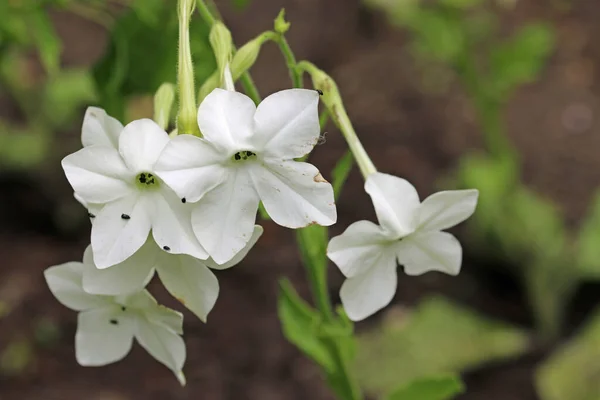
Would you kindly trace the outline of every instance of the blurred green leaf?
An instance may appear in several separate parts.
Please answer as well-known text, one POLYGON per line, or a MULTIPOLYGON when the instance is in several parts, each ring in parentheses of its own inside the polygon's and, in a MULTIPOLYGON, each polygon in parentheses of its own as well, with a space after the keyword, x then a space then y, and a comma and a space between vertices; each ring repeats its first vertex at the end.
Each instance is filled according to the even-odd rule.
POLYGON ((444 376, 429 377, 417 379, 395 390, 384 399, 386 400, 449 400, 464 392, 464 386, 462 382, 457 376, 451 375, 442 375, 444 376))
POLYGON ((280 280, 280 293, 278 301, 278 313, 283 333, 287 340, 299 348, 302 352, 321 366, 328 372, 334 372, 335 368, 335 363, 326 347, 318 336, 318 328, 321 323, 321 318, 317 311, 313 309, 297 294, 292 285, 287 279, 280 280))
POLYGON ((0 373, 13 376, 18 375, 25 371, 28 366, 34 361, 34 354, 33 347, 27 339, 16 339, 8 344, 1 354, 0 357, 0 373))
POLYGON ((577 244, 576 260, 577 267, 581 274, 587 277, 596 279, 600 277, 600 190, 595 196, 591 203, 591 208, 587 216, 583 221, 578 237, 577 244))
POLYGON ((70 69, 62 71, 50 78, 47 82, 45 87, 41 106, 45 116, 46 120, 50 122, 53 126, 58 127, 75 119, 82 106, 94 102, 97 98, 95 90, 94 83, 90 74, 87 70, 70 69))
POLYGON ((600 350, 600 310, 596 310, 592 317, 582 330, 568 342, 560 348, 538 368, 535 381, 537 390, 542 400, 596 400, 600 398, 600 350))
MULTIPOLYGON (((130 4, 131 8, 142 22, 148 25, 159 25, 162 15, 156 11, 163 8, 164 0, 133 0, 130 4)), ((176 7, 173 3, 170 7, 176 7)))
POLYGON ((338 161, 335 166, 332 172, 332 183, 334 194, 335 199, 337 200, 341 193, 343 187, 348 177, 354 163, 354 157, 349 149, 338 161))
POLYGON ((406 384, 414 379, 441 373, 456 373, 488 362, 518 355, 524 352, 529 346, 528 337, 525 332, 507 324, 489 319, 441 297, 434 297, 423 300, 413 312, 404 312, 394 316, 393 309, 387 312, 387 319, 382 325, 358 336, 358 352, 354 365, 354 369, 362 387, 370 394, 377 395, 388 393, 399 385, 406 384))
POLYGON ((478 6, 482 4, 484 0, 439 0, 439 4, 443 5, 444 6, 464 10, 478 6))
POLYGON ((413 41, 411 44, 413 48, 418 54, 426 56, 432 59, 453 64, 460 55, 465 51, 467 44, 464 28, 460 18, 456 18, 455 13, 449 13, 434 9, 422 9, 417 12, 409 23, 409 25, 414 35, 413 41))
POLYGON ((513 91, 517 86, 534 81, 543 67, 554 46, 554 35, 551 26, 543 23, 525 25, 513 37, 501 44, 490 48, 490 74, 489 78, 497 98, 503 99, 513 91))
POLYGON ((35 45, 40 55, 41 61, 48 74, 52 76, 58 72, 60 65, 60 55, 62 48, 62 44, 56 33, 53 25, 46 10, 40 8, 31 14, 29 21, 31 25, 35 45))
POLYGON ((232 0, 232 2, 234 6, 238 11, 242 11, 243 10, 250 4, 250 0, 232 0))

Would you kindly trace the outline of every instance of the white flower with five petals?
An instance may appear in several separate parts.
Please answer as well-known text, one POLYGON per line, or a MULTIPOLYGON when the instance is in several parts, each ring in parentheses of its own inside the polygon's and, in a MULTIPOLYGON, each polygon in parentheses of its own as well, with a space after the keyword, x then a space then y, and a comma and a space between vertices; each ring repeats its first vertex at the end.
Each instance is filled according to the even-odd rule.
POLYGON ((193 232, 216 263, 223 263, 231 259, 250 239, 260 199, 270 216, 276 223, 291 228, 299 228, 314 223, 327 226, 335 223, 337 217, 332 188, 313 165, 293 160, 310 152, 317 142, 320 132, 318 117, 318 94, 315 90, 295 89, 280 91, 268 97, 257 107, 249 97, 237 92, 216 89, 204 99, 198 110, 198 122, 203 138, 186 135, 180 135, 171 140, 162 153, 155 167, 156 174, 180 196, 195 204, 192 213, 193 232))
POLYGON ((183 317, 180 313, 157 304, 155 300, 146 290, 122 296, 100 296, 87 293, 83 290, 82 278, 85 267, 81 262, 71 262, 48 268, 44 273, 49 288, 59 302, 71 309, 79 311, 75 341, 76 359, 79 364, 85 366, 103 366, 123 359, 131 350, 134 338, 157 360, 172 370, 183 385, 185 381, 182 369, 186 356, 185 344, 181 336, 183 317))
POLYGON ((170 254, 160 250, 150 236, 147 241, 136 253, 123 262, 106 269, 99 269, 95 267, 89 245, 84 254, 84 269, 82 281, 83 287, 87 293, 105 295, 116 295, 134 292, 142 290, 152 278, 156 272, 169 293, 183 304, 201 320, 206 323, 207 316, 215 304, 219 293, 219 287, 218 280, 210 269, 219 270, 227 269, 241 262, 260 237, 263 231, 262 226, 256 225, 250 241, 235 257, 225 264, 218 265, 210 258, 206 260, 199 260, 190 256, 170 254))
POLYGON ((351 225, 340 235, 331 239, 327 251, 328 256, 348 279, 343 283, 340 294, 343 305, 350 320, 359 321, 373 314, 390 303, 396 291, 397 281, 396 264, 402 264, 407 275, 419 275, 429 271, 439 271, 452 275, 459 274, 462 258, 462 248, 457 239, 451 234, 442 231, 463 221, 474 213, 478 196, 478 190, 441 191, 430 196, 421 203, 415 189, 408 181, 388 174, 374 173, 367 177, 365 189, 372 199, 380 226, 368 221, 359 221, 351 225))
POLYGON ((155 162, 169 140, 167 133, 151 120, 143 119, 132 122, 121 129, 121 124, 98 108, 89 108, 83 123, 82 141, 85 147, 63 159, 62 166, 78 200, 88 208, 95 218, 92 227, 91 242, 96 265, 100 268, 106 268, 124 261, 134 253, 145 243, 150 231, 159 247, 176 254, 187 254, 200 259, 205 259, 209 256, 193 234, 191 226, 191 209, 166 185, 153 172, 155 162))

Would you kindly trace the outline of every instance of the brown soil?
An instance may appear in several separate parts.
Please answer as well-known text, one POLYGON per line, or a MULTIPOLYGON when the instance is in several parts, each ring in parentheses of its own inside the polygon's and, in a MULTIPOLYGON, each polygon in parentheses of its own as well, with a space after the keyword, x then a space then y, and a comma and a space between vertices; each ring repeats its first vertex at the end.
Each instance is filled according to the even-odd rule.
MULTIPOLYGON (((10 313, 1 320, 0 349, 23 338, 33 343, 33 362, 17 376, 0 375, 0 400, 17 400, 235 399, 278 400, 333 399, 316 368, 281 336, 276 313, 277 278, 288 275, 305 297, 308 293, 292 232, 267 222, 265 235, 241 267, 220 273, 221 296, 206 326, 188 314, 185 327, 188 350, 186 369, 188 384, 183 390, 166 370, 138 347, 124 361, 105 368, 82 368, 76 364, 73 352, 75 314, 55 302, 45 285, 41 273, 47 266, 80 258, 89 236, 84 212, 79 210, 57 162, 63 155, 77 148, 77 128, 61 137, 66 143, 42 171, 30 175, 1 173, 0 182, 0 244, 3 266, 0 272, 0 299, 10 305, 10 313), (43 332, 48 320, 57 325, 59 334, 51 346, 43 346, 43 332), (59 223, 65 215, 75 218, 76 223, 59 223)), ((246 11, 238 14, 222 1, 224 14, 238 44, 269 28, 279 9, 284 6, 293 25, 288 37, 299 58, 311 60, 330 71, 339 84, 352 120, 379 169, 412 180, 423 196, 432 192, 435 180, 451 169, 463 152, 480 147, 479 131, 467 99, 454 84, 446 94, 426 94, 419 83, 420 76, 406 47, 404 34, 387 26, 383 17, 359 6, 357 0, 253 0, 246 11)), ((539 17, 551 21, 558 27, 558 48, 539 82, 522 88, 510 103, 506 115, 510 136, 523 156, 526 182, 534 189, 558 202, 571 226, 580 222, 596 187, 600 186, 598 102, 600 62, 600 6, 596 0, 578 0, 571 11, 559 12, 542 0, 521 0, 509 22, 516 25, 539 17)), ((442 292, 493 316, 527 326, 532 320, 521 289, 509 275, 468 258, 469 249, 461 277, 428 276, 402 279, 395 302, 412 304, 429 292, 442 292)), ((460 400, 535 400, 532 376, 535 364, 544 358, 543 352, 465 374, 468 391, 460 400)), ((54 16, 65 43, 64 64, 88 65, 101 55, 106 37, 102 29, 72 16, 60 14, 54 16)), ((335 235, 355 219, 374 217, 371 204, 363 191, 360 174, 353 170, 338 209, 340 221, 331 231, 335 235)), ((287 73, 274 46, 267 47, 252 72, 263 94, 289 86, 287 73)), ((329 125, 325 143, 314 153, 314 163, 327 173, 344 150, 343 140, 333 127, 329 125)), ((598 299, 598 295, 580 295, 572 310, 574 325, 598 299)), ((336 299, 342 276, 331 267, 331 294, 336 299)), ((150 289, 168 305, 174 303, 154 282, 150 289)))

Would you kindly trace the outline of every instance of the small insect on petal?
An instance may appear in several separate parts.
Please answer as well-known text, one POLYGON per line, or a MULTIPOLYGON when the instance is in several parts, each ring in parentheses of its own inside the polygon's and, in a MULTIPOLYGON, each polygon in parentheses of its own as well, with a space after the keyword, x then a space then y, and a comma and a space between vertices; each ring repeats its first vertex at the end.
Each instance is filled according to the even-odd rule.
POLYGON ((316 89, 316 90, 321 97, 323 94, 324 94, 322 90, 318 89, 316 89))
POLYGON ((187 198, 183 198, 182 197, 181 202, 185 204, 187 200, 185 199, 187 198))
POLYGON ((168 251, 170 251, 170 247, 168 246, 163 246, 163 250, 168 251))
POLYGON ((118 320, 114 319, 111 319, 109 322, 114 325, 117 325, 118 324, 118 320))
POLYGON ((121 218, 125 220, 129 220, 131 218, 130 216, 126 214, 122 214, 121 217, 121 218))

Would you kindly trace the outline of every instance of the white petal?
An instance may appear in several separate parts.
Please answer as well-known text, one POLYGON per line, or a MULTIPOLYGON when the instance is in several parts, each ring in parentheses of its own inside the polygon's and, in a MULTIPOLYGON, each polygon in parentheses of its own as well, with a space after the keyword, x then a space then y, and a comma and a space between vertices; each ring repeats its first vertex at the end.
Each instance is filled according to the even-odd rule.
POLYGON ((198 124, 202 134, 211 143, 233 152, 243 150, 254 150, 249 141, 253 133, 253 119, 256 109, 254 102, 247 96, 238 92, 229 91, 218 88, 212 91, 202 102, 199 107, 198 114, 198 124))
POLYGON ((50 290, 59 302, 65 306, 74 310, 80 311, 94 308, 103 307, 112 303, 112 299, 102 296, 91 295, 85 292, 82 284, 83 264, 79 262, 70 262, 51 267, 44 271, 44 276, 48 285, 50 290))
POLYGON ((74 192, 73 195, 76 200, 77 201, 85 208, 86 208, 92 219, 99 213, 102 208, 103 204, 93 203, 89 203, 84 200, 81 196, 74 192))
POLYGON ((151 226, 151 217, 149 213, 150 207, 147 196, 136 194, 132 195, 107 204, 96 217, 92 226, 91 240, 95 263, 98 268, 106 268, 122 262, 131 256, 146 242, 151 226), (122 219, 123 214, 127 215, 130 219, 122 219))
POLYGON ((263 166, 254 165, 250 172, 257 191, 269 215, 278 224, 290 228, 299 228, 314 224, 329 226, 336 222, 337 216, 332 186, 325 180, 313 165, 306 163, 291 161, 285 161, 275 162, 271 161, 263 166))
POLYGON ((168 135, 160 126, 150 119, 140 119, 127 124, 124 128, 119 138, 119 151, 128 167, 136 173, 145 172, 152 172, 155 164, 164 148, 169 141, 168 135))
POLYGON ((226 176, 226 170, 221 163, 227 160, 228 155, 218 152, 216 148, 207 141, 188 134, 175 136, 165 147, 154 168, 156 175, 168 185, 181 198, 185 198, 187 202, 196 202, 207 192, 211 190, 223 181, 226 176))
POLYGON ((389 304, 395 295, 397 284, 396 262, 393 254, 388 254, 382 257, 381 262, 364 273, 347 279, 343 284, 340 291, 341 300, 348 317, 353 321, 360 321, 372 315, 389 304))
POLYGON ((87 247, 84 257, 83 287, 85 291, 92 294, 111 295, 119 295, 141 291, 151 279, 154 273, 154 268, 159 250, 153 240, 148 240, 136 253, 124 261, 109 268, 103 269, 98 269, 95 265, 93 259, 91 246, 87 247))
POLYGON ((332 238, 329 243, 327 249, 327 257, 332 260, 346 277, 352 277, 361 274, 374 267, 381 262, 381 258, 386 254, 386 247, 390 242, 386 232, 379 226, 369 221, 358 221, 349 226, 341 235, 332 238))
POLYGON ((157 305, 150 313, 146 313, 146 317, 151 323, 156 324, 163 325, 174 332, 179 334, 183 334, 183 315, 179 312, 166 307, 161 305, 157 305))
POLYGON ((377 172, 368 176, 365 185, 365 189, 372 199, 374 205, 378 220, 381 226, 398 237, 402 237, 413 232, 415 230, 417 222, 417 213, 419 206, 419 198, 416 190, 407 180, 391 175, 377 172))
POLYGON ((420 231, 443 230, 456 225, 470 217, 474 213, 478 197, 478 191, 474 189, 469 190, 462 190, 444 191, 436 193, 430 196, 423 201, 420 207, 418 229, 420 231))
POLYGON ((187 254, 200 259, 204 259, 208 258, 208 254, 199 242, 192 229, 191 220, 191 211, 193 206, 182 202, 170 189, 166 189, 153 194, 153 199, 154 209, 152 213, 152 234, 158 246, 174 254, 187 254))
POLYGON ((103 109, 96 107, 88 107, 84 117, 82 129, 82 143, 84 147, 95 145, 99 145, 111 147, 118 150, 118 139, 119 135, 123 129, 123 125, 116 119, 108 115, 103 109))
POLYGON ((257 193, 251 184, 247 171, 243 169, 238 169, 233 171, 229 178, 206 195, 196 204, 192 213, 192 224, 195 235, 216 263, 222 264, 232 259, 250 241, 254 227, 259 200, 257 193))
POLYGON ((185 344, 183 340, 177 333, 163 325, 155 324, 143 318, 137 318, 136 338, 144 349, 157 360, 173 371, 183 385, 185 381, 181 372, 186 356, 185 344))
POLYGON ((65 157, 61 163, 67 178, 74 190, 84 201, 94 203, 105 203, 123 197, 130 193, 132 189, 130 183, 135 176, 128 170, 119 153, 115 149, 102 146, 89 146, 65 157))
POLYGON ((317 143, 320 133, 318 109, 319 95, 316 90, 298 89, 290 89, 277 92, 264 99, 257 108, 254 118, 255 124, 255 136, 253 140, 259 149, 264 149, 266 155, 275 157, 288 159, 302 157, 311 151, 317 143))
POLYGON ((131 349, 133 341, 134 326, 133 322, 127 313, 123 312, 117 307, 110 307, 101 309, 85 311, 80 313, 78 317, 78 323, 75 341, 76 358, 78 363, 83 366, 103 366, 121 360, 128 354, 131 349))
POLYGON ((254 230, 250 239, 250 240, 243 249, 236 254, 232 259, 227 262, 223 264, 218 264, 210 258, 202 262, 212 269, 222 270, 230 268, 236 265, 243 260, 259 239, 263 232, 263 228, 259 225, 255 225, 254 230))
POLYGON ((205 323, 208 314, 213 307, 217 299, 219 291, 219 286, 216 276, 203 263, 189 256, 183 255, 168 257, 168 263, 160 263, 157 269, 158 274, 162 282, 171 295, 177 299, 197 316, 201 320, 205 323))
POLYGON ((404 266, 405 273, 408 275, 419 275, 429 271, 438 271, 453 275, 457 275, 460 271, 462 259, 462 248, 458 240, 452 235, 446 232, 441 232, 432 231, 414 234, 410 236, 398 243, 396 247, 398 262, 404 266))

